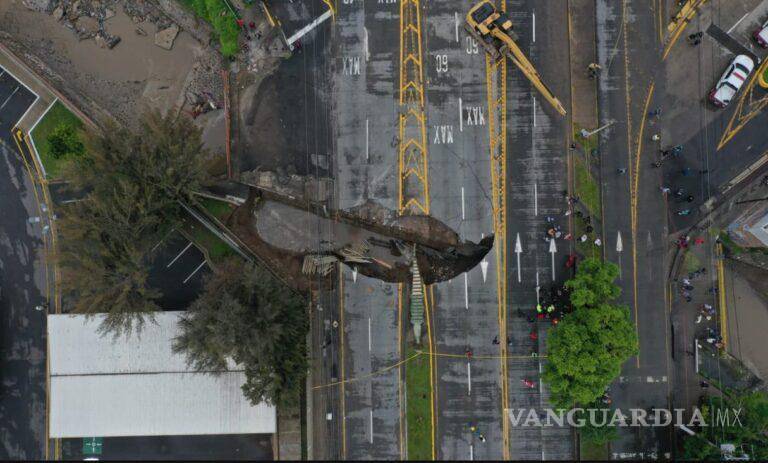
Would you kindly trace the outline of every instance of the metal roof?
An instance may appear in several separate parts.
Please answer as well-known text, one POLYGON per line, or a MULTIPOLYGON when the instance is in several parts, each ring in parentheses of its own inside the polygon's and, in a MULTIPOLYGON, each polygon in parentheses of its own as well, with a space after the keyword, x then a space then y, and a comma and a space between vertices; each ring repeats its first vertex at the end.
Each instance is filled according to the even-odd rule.
POLYGON ((173 340, 179 333, 177 321, 182 312, 162 312, 156 314, 155 323, 148 322, 138 335, 116 338, 99 335, 96 331, 103 317, 98 315, 88 319, 83 315, 48 315, 48 332, 50 368, 50 436, 56 438, 100 436, 125 436, 274 433, 276 428, 275 408, 264 404, 253 406, 243 396, 240 387, 246 380, 243 371, 232 363, 228 371, 217 376, 196 372, 187 367, 185 357, 172 351, 173 340))

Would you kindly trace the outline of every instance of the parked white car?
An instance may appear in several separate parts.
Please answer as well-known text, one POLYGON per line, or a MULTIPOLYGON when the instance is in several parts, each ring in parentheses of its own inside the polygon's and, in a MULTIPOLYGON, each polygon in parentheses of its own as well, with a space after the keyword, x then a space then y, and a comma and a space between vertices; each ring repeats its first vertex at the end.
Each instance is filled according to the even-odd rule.
POLYGON ((709 98, 712 103, 718 107, 722 108, 728 105, 747 79, 754 68, 754 62, 748 55, 738 55, 733 60, 724 73, 716 85, 709 94, 709 98))
POLYGON ((754 32, 753 36, 760 46, 764 47, 768 47, 768 20, 759 29, 754 32))

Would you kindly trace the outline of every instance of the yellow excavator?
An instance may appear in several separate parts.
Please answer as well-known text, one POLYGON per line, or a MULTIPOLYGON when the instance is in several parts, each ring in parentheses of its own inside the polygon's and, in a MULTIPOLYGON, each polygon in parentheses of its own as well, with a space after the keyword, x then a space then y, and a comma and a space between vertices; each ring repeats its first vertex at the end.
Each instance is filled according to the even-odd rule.
POLYGON ((480 43, 493 59, 498 59, 504 56, 508 57, 522 72, 558 113, 565 116, 566 110, 560 102, 543 82, 539 74, 516 43, 517 36, 512 29, 513 25, 507 14, 502 11, 498 11, 494 4, 491 0, 483 0, 470 9, 466 16, 465 30, 476 40, 480 43))

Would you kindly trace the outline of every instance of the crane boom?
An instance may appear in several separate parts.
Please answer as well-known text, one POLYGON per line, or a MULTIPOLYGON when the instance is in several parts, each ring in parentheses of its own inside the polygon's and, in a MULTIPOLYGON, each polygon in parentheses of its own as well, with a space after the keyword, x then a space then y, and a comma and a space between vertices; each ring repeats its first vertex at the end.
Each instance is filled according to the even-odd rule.
POLYGON ((515 41, 516 36, 512 29, 511 21, 505 12, 499 12, 490 0, 482 0, 467 12, 465 28, 485 49, 495 60, 504 56, 508 57, 521 71, 531 83, 544 97, 560 115, 565 115, 566 111, 561 103, 544 83, 540 75, 530 61, 525 55, 515 41))

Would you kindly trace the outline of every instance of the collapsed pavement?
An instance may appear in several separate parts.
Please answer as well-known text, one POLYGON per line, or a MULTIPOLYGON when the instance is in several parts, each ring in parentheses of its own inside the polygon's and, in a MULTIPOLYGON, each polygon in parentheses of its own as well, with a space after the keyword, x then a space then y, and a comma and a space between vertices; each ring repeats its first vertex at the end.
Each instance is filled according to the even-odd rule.
POLYGON ((220 186, 209 189, 209 194, 240 205, 224 223, 255 255, 296 289, 303 290, 331 287, 339 262, 358 273, 385 281, 411 284, 414 275, 413 266, 415 262, 424 285, 449 280, 477 265, 493 247, 494 236, 490 234, 478 243, 460 240, 457 233, 433 217, 420 215, 401 215, 372 201, 368 201, 350 210, 331 209, 327 206, 331 191, 329 180, 296 175, 282 176, 272 172, 253 171, 244 173, 240 178, 241 185, 220 186), (332 241, 318 241, 319 229, 331 230, 332 241))

